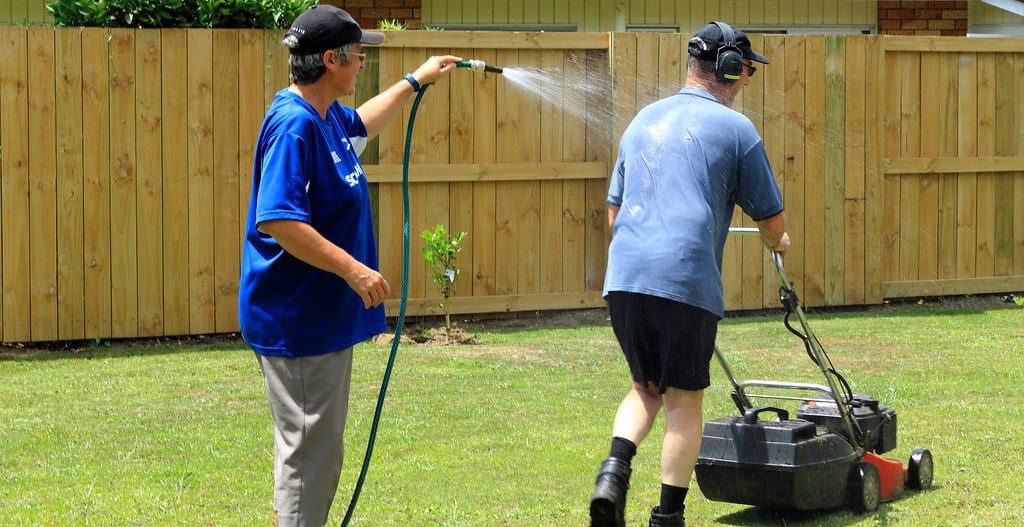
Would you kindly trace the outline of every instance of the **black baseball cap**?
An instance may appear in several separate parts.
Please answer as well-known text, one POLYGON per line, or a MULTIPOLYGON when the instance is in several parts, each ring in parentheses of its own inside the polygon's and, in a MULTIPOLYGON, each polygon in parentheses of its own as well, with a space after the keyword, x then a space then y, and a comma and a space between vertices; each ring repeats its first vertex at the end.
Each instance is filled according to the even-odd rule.
POLYGON ((289 48, 292 55, 305 55, 318 53, 337 48, 350 43, 381 44, 384 40, 384 33, 374 31, 363 31, 353 17, 345 11, 333 5, 326 4, 322 5, 313 5, 295 19, 286 35, 286 40, 292 35, 297 41, 297 45, 289 48))
MULTIPOLYGON (((692 41, 699 41, 699 46, 689 46, 690 54, 701 60, 716 60, 718 49, 726 45, 726 39, 719 24, 723 23, 709 22, 695 34, 692 41)), ((766 64, 770 63, 767 58, 753 51, 749 39, 745 33, 732 27, 734 44, 740 50, 743 58, 766 64)))

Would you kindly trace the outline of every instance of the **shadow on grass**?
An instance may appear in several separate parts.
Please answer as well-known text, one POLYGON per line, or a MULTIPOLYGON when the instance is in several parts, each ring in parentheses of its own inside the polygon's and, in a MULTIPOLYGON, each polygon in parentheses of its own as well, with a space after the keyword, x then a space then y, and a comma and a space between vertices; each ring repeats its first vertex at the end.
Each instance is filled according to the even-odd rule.
MULTIPOLYGON (((742 510, 724 515, 714 519, 718 524, 745 527, 759 527, 767 525, 792 526, 806 525, 836 527, 856 524, 867 518, 872 519, 872 525, 881 526, 890 525, 890 513, 893 501, 889 501, 881 504, 875 512, 863 514, 858 514, 846 509, 811 511, 780 510, 757 507, 749 507, 742 510)), ((919 491, 908 490, 894 501, 910 499, 919 494, 929 492, 942 486, 934 485, 928 489, 919 491)), ((892 518, 896 522, 907 518, 892 518)))
POLYGON ((238 333, 195 336, 164 337, 125 339, 105 339, 9 344, 0 345, 0 362, 32 362, 73 359, 87 360, 175 354, 202 351, 230 350, 235 349, 249 351, 238 333))
MULTIPOLYGON (((743 510, 725 515, 717 518, 716 523, 724 525, 758 527, 768 525, 780 525, 784 526, 807 525, 836 527, 855 524, 861 521, 863 517, 844 510, 820 511, 786 511, 755 507, 751 507, 743 510)), ((875 521, 873 525, 888 525, 884 505, 872 515, 875 521)))

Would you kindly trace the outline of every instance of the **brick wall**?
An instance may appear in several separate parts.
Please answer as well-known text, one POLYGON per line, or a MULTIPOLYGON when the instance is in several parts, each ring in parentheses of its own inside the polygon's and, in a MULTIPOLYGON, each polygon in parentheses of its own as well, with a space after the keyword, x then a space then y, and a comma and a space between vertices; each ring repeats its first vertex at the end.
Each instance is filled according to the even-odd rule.
POLYGON ((364 29, 376 29, 381 20, 395 21, 406 24, 409 29, 420 29, 422 17, 421 12, 422 0, 320 0, 320 4, 331 4, 341 8, 350 13, 364 29))
POLYGON ((883 1, 878 1, 878 21, 880 33, 894 35, 922 35, 967 36, 967 1, 941 0, 919 1, 883 1))

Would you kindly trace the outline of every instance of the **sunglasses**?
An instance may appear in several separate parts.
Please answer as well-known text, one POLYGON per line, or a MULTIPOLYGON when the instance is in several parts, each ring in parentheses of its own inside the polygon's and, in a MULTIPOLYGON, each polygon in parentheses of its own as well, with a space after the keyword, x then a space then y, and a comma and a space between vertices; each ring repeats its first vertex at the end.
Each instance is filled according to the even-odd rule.
POLYGON ((744 63, 744 67, 747 68, 748 73, 748 77, 753 77, 757 70, 753 65, 751 65, 744 63))

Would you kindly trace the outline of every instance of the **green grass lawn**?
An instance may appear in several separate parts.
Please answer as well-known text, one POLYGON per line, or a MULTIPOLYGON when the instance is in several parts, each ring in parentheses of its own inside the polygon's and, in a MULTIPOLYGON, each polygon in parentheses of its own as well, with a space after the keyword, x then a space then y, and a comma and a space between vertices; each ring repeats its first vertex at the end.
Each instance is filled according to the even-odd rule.
MULTIPOLYGON (((0 519, 2 525, 151 526, 271 526, 271 426, 256 360, 240 343, 220 341, 209 344, 91 347, 75 352, 26 353, 5 349, 0 356, 0 519)), ((628 373, 607 323, 570 327, 473 327, 482 344, 445 347, 402 345, 393 375, 370 471, 351 526, 581 526, 587 524, 587 504, 597 466, 607 453, 612 415, 628 384, 628 373)), ((687 525, 884 526, 999 526, 1024 524, 1024 359, 1024 307, 995 304, 971 309, 925 305, 908 309, 809 313, 812 328, 857 393, 871 394, 898 412, 900 445, 886 456, 906 461, 913 447, 927 447, 934 453, 936 472, 932 490, 908 493, 867 516, 844 511, 786 514, 705 500, 695 485, 688 499, 687 525)), ((779 312, 724 320, 718 340, 738 377, 821 383, 797 338, 785 331, 779 312)), ((357 347, 346 465, 330 525, 340 524, 358 473, 389 347, 366 344, 357 347)), ((635 459, 626 524, 642 526, 658 497, 658 425, 635 459)), ((713 363, 713 385, 706 393, 705 418, 712 419, 735 413, 722 372, 713 363)))

